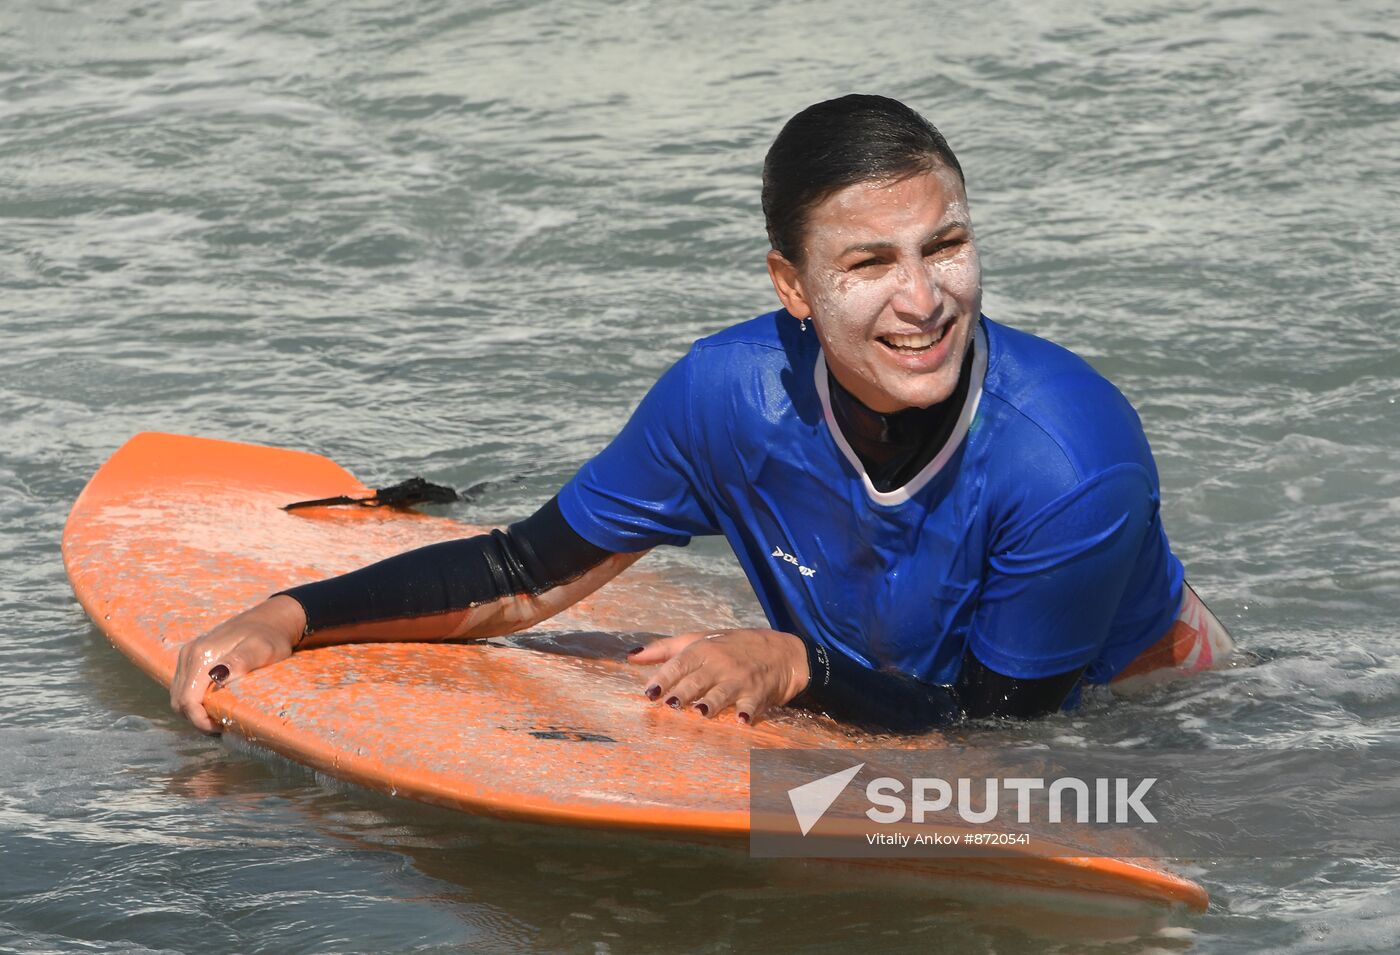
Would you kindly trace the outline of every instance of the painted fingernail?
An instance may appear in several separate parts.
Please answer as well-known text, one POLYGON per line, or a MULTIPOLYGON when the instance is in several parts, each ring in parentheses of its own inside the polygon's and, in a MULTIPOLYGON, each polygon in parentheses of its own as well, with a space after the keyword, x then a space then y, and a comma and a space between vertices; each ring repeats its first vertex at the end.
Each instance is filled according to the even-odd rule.
POLYGON ((666 701, 666 705, 667 705, 673 708, 679 708, 679 699, 675 696, 670 696, 666 701))
POLYGON ((651 685, 646 688, 645 695, 649 700, 654 701, 658 699, 661 693, 661 688, 657 685, 651 685))
POLYGON ((751 717, 749 713, 741 711, 737 713, 737 719, 743 724, 747 725, 751 724, 751 717))
POLYGON ((709 705, 703 702, 695 703, 695 709, 703 716, 709 716, 709 705))
POLYGON ((222 686, 225 680, 227 680, 230 674, 229 668, 223 664, 219 664, 210 669, 208 675, 212 681, 222 686))
POLYGON ((632 656, 641 652, 646 648, 643 646, 637 646, 627 651, 627 655, 632 656))

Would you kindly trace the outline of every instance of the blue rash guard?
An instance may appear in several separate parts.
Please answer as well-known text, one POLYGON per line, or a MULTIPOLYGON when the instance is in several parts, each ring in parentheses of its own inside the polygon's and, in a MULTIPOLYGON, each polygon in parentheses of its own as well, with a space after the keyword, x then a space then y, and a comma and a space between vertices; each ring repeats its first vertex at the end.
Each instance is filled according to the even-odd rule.
POLYGON ((1140 420, 1115 387, 1067 349, 983 318, 978 325, 968 396, 943 450, 902 487, 879 492, 833 419, 825 365, 817 338, 779 310, 701 340, 655 384, 619 435, 563 488, 557 499, 566 522, 585 540, 609 552, 634 552, 661 544, 684 545, 696 535, 725 534, 773 626, 873 669, 893 670, 926 684, 954 684, 966 654, 1011 679, 1046 678, 1083 668, 1086 682, 1106 683, 1168 629, 1182 600, 1183 572, 1160 523, 1158 476, 1140 420))

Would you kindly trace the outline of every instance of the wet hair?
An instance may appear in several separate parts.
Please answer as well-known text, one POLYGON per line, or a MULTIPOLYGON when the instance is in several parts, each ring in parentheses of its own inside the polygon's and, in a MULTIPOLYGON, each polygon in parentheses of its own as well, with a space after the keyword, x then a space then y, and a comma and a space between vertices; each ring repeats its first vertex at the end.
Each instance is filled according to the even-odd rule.
POLYGON ((763 172, 762 205, 771 246, 791 262, 799 263, 807 215, 818 203, 844 187, 866 181, 895 180, 945 167, 955 172, 960 182, 966 184, 960 164, 940 132, 916 111, 888 96, 851 94, 812 105, 796 114, 785 124, 766 155, 763 172))

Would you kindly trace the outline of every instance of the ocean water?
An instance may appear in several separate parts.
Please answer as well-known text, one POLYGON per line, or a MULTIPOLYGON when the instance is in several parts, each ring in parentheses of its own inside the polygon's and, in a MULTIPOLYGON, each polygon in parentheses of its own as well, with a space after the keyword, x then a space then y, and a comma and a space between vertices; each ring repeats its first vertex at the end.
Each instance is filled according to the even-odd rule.
MULTIPOLYGON (((1400 739, 1400 356, 1394 341, 1400 274, 1400 31, 1391 4, 1092 2, 885 5, 442 0, 12 0, 0 7, 0 607, 0 950, 31 953, 580 951, 1389 952, 1400 948, 1400 867, 1395 859, 1319 857, 1197 861, 1188 869, 1213 892, 1210 912, 1104 920, 850 881, 710 850, 473 820, 365 793, 195 732, 167 711, 164 693, 106 645, 70 594, 58 552, 65 511, 93 471, 135 431, 168 430, 310 449, 334 457, 373 485, 412 475, 488 491, 452 512, 466 522, 506 522, 531 512, 616 430, 649 384, 695 338, 773 307, 758 193, 762 155, 785 118, 812 101, 854 90, 907 100, 942 127, 963 163, 984 260, 987 314, 1075 348, 1115 381, 1139 409, 1158 457, 1168 531, 1194 582, 1254 661, 1132 702, 1104 703, 1005 732, 1011 738, 1092 744, 1392 748, 1400 739)), ((647 559, 745 600, 740 572, 720 544, 647 559)), ((1361 772, 1349 782, 1385 794, 1394 781, 1361 772)))

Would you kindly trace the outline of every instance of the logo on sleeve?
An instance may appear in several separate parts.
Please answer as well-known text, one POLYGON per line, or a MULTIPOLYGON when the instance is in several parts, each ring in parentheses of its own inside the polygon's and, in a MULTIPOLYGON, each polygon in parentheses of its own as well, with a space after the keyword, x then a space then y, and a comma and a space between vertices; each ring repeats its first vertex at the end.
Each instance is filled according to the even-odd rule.
POLYGON ((780 547, 775 546, 770 556, 777 559, 780 559, 797 567, 801 575, 805 577, 814 577, 817 569, 801 565, 796 557, 786 552, 780 547))

